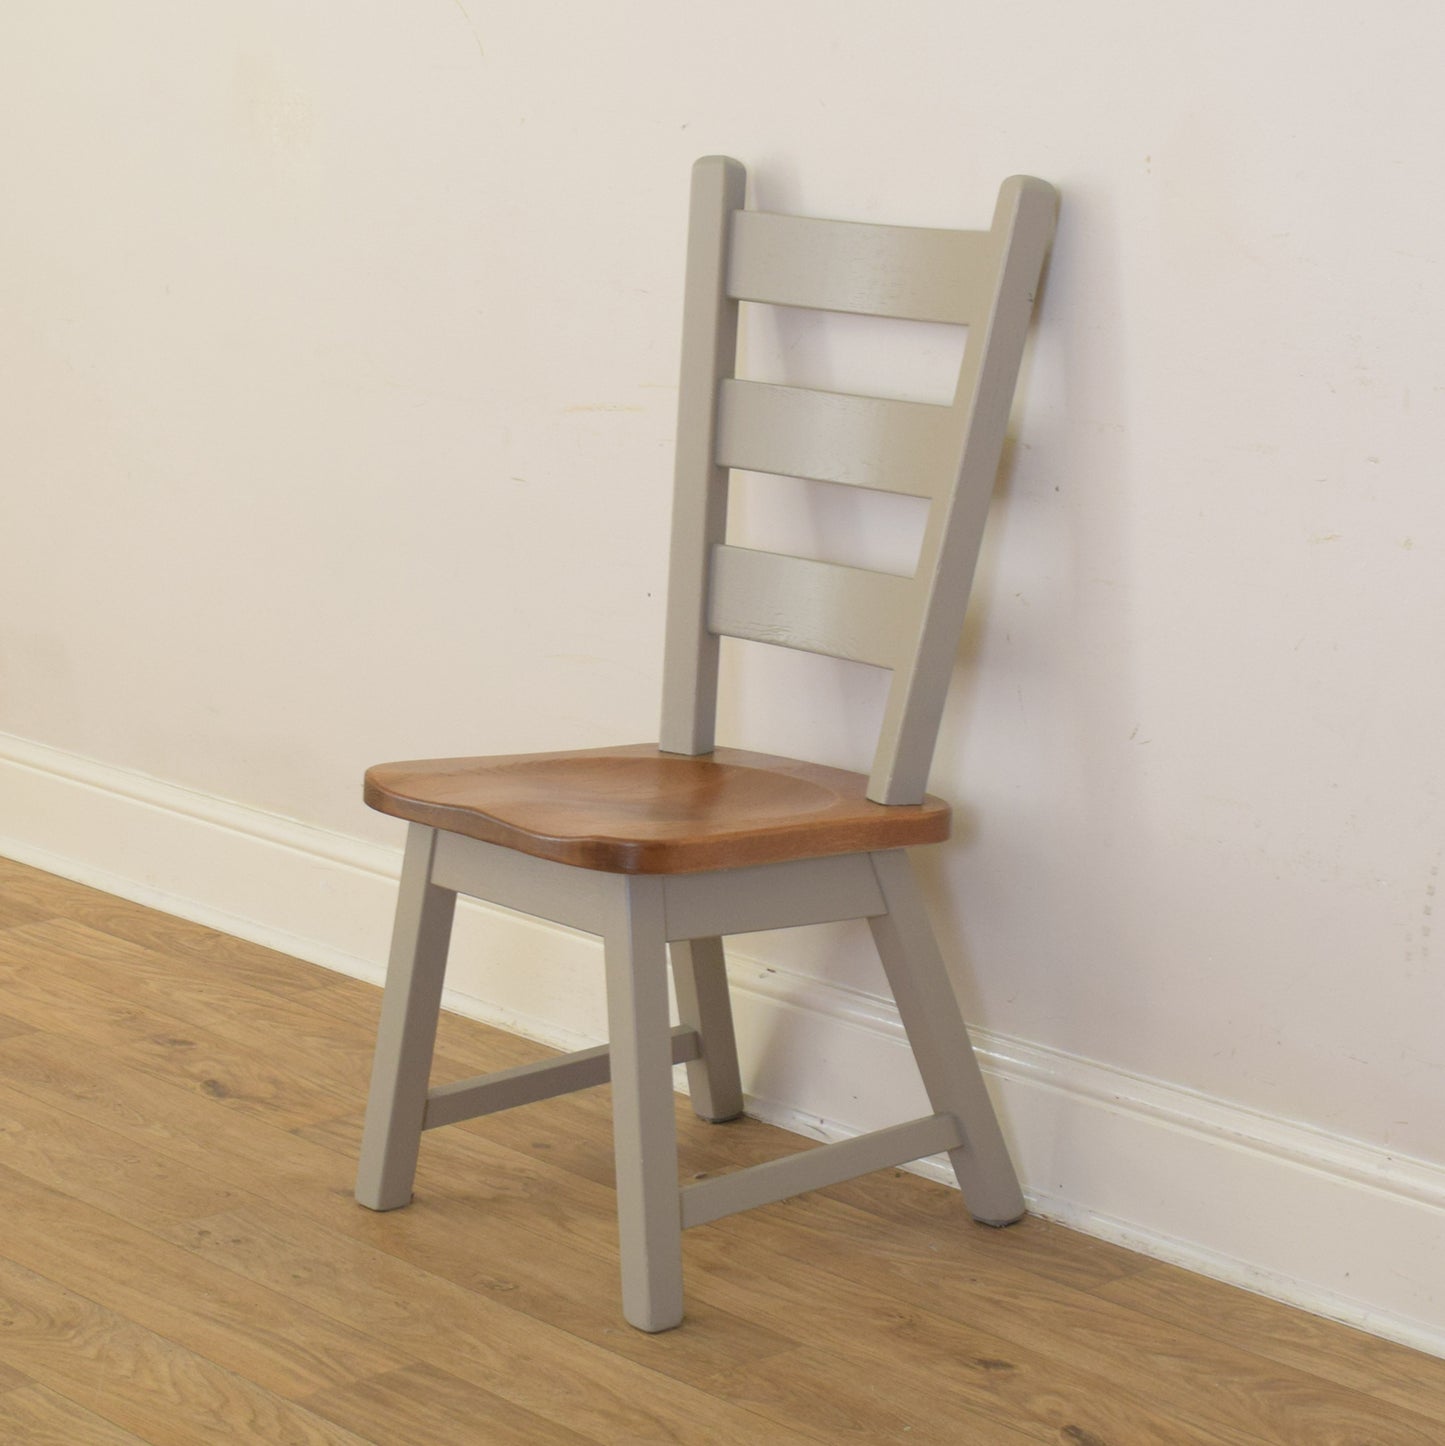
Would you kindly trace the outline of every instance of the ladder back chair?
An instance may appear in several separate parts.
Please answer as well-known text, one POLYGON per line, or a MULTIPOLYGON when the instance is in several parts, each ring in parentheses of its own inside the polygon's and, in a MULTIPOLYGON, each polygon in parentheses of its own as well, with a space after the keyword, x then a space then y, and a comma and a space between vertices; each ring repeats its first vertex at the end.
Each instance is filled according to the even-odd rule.
POLYGON ((950 808, 924 791, 1043 260, 1054 230, 1055 191, 1032 177, 1005 180, 988 231, 954 231, 839 222, 744 210, 745 170, 736 160, 706 156, 693 168, 660 743, 563 753, 391 763, 367 772, 366 803, 410 823, 355 1195, 375 1211, 409 1203, 423 1130, 609 1081, 612 1085, 623 1312, 642 1331, 668 1330, 683 1320, 681 1231, 726 1214, 946 1151, 973 1217, 1000 1226, 1024 1214, 1024 1200, 904 849, 948 837, 950 808), (671 1069, 686 1062, 692 1105, 702 1118, 723 1122, 744 1109, 721 941, 728 934, 855 918, 868 920, 934 1112, 910 1122, 679 1188, 671 1069), (602 936, 610 1045, 433 1089, 428 1082, 456 895, 462 893, 602 936), (714 746, 720 636, 750 639, 890 668, 884 721, 871 775, 714 746), (953 402, 935 405, 765 384, 735 376, 740 301, 967 325, 970 329, 953 402), (900 576, 729 545, 725 538, 728 480, 734 468, 915 495, 930 504, 915 574, 900 576), (667 980, 670 953, 681 1023, 670 1025, 667 980))

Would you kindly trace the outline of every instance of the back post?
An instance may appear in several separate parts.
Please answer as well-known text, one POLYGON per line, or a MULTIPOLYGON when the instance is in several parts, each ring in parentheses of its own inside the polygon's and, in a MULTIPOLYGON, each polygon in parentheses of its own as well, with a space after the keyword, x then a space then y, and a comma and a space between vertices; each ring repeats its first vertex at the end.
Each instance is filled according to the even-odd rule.
POLYGON ((663 751, 691 755, 707 754, 714 748, 720 639, 707 626, 709 570, 713 546, 725 540, 729 471, 716 462, 716 399, 720 381, 733 375, 736 363, 738 303, 727 295, 726 273, 732 213, 745 205, 746 170, 738 161, 722 156, 701 157, 693 166, 688 237, 664 667, 663 708, 659 746, 663 751))
POLYGON ((995 279, 987 315, 972 322, 953 404, 961 422, 954 482, 945 499, 934 501, 914 579, 923 590, 917 647, 903 665, 894 669, 867 795, 884 804, 917 804, 923 800, 965 617, 977 559, 1000 464, 1012 402, 1042 268, 1055 228, 1058 199, 1054 187, 1033 177, 1015 175, 1002 184, 989 234, 995 248, 995 279))

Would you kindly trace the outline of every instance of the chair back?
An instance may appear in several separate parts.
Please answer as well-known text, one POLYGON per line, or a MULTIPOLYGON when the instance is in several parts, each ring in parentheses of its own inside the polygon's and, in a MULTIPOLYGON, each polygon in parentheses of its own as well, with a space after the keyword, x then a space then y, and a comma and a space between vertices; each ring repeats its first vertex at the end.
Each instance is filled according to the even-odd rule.
POLYGON ((1053 233, 1057 201, 1053 187, 1028 176, 1004 181, 989 231, 957 231, 843 222, 744 210, 745 170, 729 157, 704 157, 694 166, 688 246, 661 740, 664 751, 697 755, 713 749, 720 636, 743 638, 874 664, 893 672, 867 795, 882 804, 913 804, 922 801, 997 469, 1040 270, 1053 233), (736 376, 738 313, 740 301, 968 326, 968 336, 952 403, 937 405, 762 383, 736 376), (728 477, 734 467, 926 498, 929 510, 915 572, 903 576, 727 544, 728 477))

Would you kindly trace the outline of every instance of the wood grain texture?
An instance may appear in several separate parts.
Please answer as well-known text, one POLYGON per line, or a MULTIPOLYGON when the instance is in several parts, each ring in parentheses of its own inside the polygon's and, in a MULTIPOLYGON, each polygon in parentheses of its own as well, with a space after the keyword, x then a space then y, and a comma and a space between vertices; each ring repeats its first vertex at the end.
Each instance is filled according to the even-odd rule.
POLYGON ((347 1096, 315 1086, 306 1090, 268 1055, 234 1048, 226 1040, 182 1016, 139 1002, 131 995, 123 961, 117 964, 111 990, 66 973, 64 931, 52 922, 0 933, 0 981, 8 1013, 37 1030, 63 1036, 87 1048, 112 1049, 118 1058, 167 1080, 186 1079, 191 1089, 231 1110, 250 1113, 287 1126, 335 1115, 350 1101, 347 1096))
POLYGON ((590 1446, 594 1440, 519 1407, 480 1387, 429 1365, 413 1365, 346 1387, 318 1394, 306 1403, 311 1410, 378 1442, 405 1442, 407 1446, 458 1446, 462 1439, 493 1446, 590 1446), (469 1433, 465 1439, 457 1434, 463 1429, 469 1433))
POLYGON ((1097 1288, 1102 1296, 1160 1320, 1226 1342, 1248 1341, 1256 1354, 1279 1364, 1324 1376, 1344 1386, 1376 1396, 1439 1422, 1439 1438, 1445 1441, 1445 1395, 1441 1389, 1442 1362, 1430 1356, 1172 1266, 1157 1263, 1097 1288))
MULTIPOLYGON (((823 1440, 865 1446, 881 1442, 917 1443, 921 1446, 1020 1446, 1037 1438, 1001 1420, 975 1412, 961 1418, 948 1409, 940 1410, 932 1396, 931 1382, 923 1396, 899 1388, 899 1382, 832 1351, 810 1344, 754 1365, 743 1374, 721 1365, 708 1386, 718 1394, 771 1414, 788 1410, 806 1418, 823 1440)), ((812 1331, 799 1326, 800 1333, 812 1340, 812 1331)))
MULTIPOLYGON (((31 1269, 142 1326, 237 1373, 276 1395, 296 1399, 387 1371, 411 1359, 343 1324, 332 1323, 290 1299, 212 1264, 105 1209, 81 1203, 9 1169, 9 1157, 0 1170, 0 1195, 5 1199, 6 1223, 0 1256, 31 1269)), ((106 1154, 135 1153, 135 1147, 112 1135, 106 1154)))
POLYGON ((57 918, 11 930, 0 945, 0 969, 30 969, 47 981, 61 979, 101 998, 114 996, 158 1014, 204 1027, 225 1021, 238 1013, 275 1003, 279 993, 266 982, 257 982, 220 961, 202 959, 125 940, 74 920, 57 918))
POLYGON ((378 765, 366 772, 365 802, 383 813, 566 864, 613 873, 678 874, 937 842, 949 836, 950 809, 932 796, 916 806, 882 806, 868 801, 862 774, 731 748, 696 757, 664 753, 650 744, 558 753, 413 761, 378 765))
POLYGON ((45 920, 53 916, 52 912, 42 905, 32 904, 21 893, 15 896, 0 898, 0 931, 45 920))
MULTIPOLYGON (((123 1211, 126 1218, 159 1225, 212 1209, 226 1209, 240 1202, 237 1192, 211 1177, 178 1165, 163 1154, 132 1149, 113 1150, 114 1135, 9 1087, 0 1087, 0 1165, 71 1199, 123 1211)), ((0 1192, 9 1215, 19 1184, 11 1179, 8 1191, 0 1192)))
MULTIPOLYGON (((688 1329, 652 1338, 626 1328, 615 1311, 616 1240, 605 1088, 427 1134, 413 1206, 378 1216, 349 1199, 364 1081, 380 992, 297 963, 266 1000, 197 974, 197 954, 178 947, 169 998, 163 948, 137 958, 135 940, 172 938, 162 916, 53 880, 44 887, 59 910, 22 926, 0 968, 24 1027, 0 1040, 0 1443, 190 1446, 199 1441, 334 1443, 599 1442, 902 1442, 1011 1446, 1438 1446, 1445 1433, 1445 1364, 1031 1219, 1005 1233, 974 1228, 954 1191, 890 1170, 687 1233, 688 1329), (266 1108, 244 1107, 201 1089, 182 1049, 137 1047, 149 1036, 183 1037, 191 1022, 242 1078, 273 1080, 266 1108), (126 920, 109 975, 96 919, 126 920), (47 949, 57 961, 50 1000, 43 989, 47 949), (146 975, 135 999, 125 997, 132 970, 146 975)), ((678 1100, 679 1165, 684 1180, 810 1147, 807 1142, 747 1119, 722 1127, 703 1124, 678 1100)), ((515 1065, 548 1052, 468 1020, 442 1016, 441 1066, 460 1075, 515 1065)))
MULTIPOLYGON (((264 1204, 190 1223, 174 1232, 175 1239, 209 1259, 292 1295, 337 1321, 359 1321, 400 1348, 549 1421, 606 1443, 658 1440, 726 1445, 755 1441, 763 1422, 689 1387, 677 1386, 662 1396, 649 1391, 650 1372, 609 1352, 559 1333, 489 1297, 418 1270, 378 1246, 368 1245, 264 1204)), ((806 1439, 779 1428, 779 1441, 806 1439)))
POLYGON ((0 1397, 0 1446, 111 1446, 144 1446, 143 1438, 121 1428, 45 1387, 32 1385, 0 1397))
POLYGON ((1120 1379, 1112 1396, 1092 1391, 1089 1377, 1056 1358, 1045 1340, 1035 1349, 930 1311, 922 1294, 912 1304, 848 1280, 842 1270, 826 1278, 780 1268, 783 1256, 747 1241, 744 1232, 703 1232, 689 1254, 689 1264, 711 1298, 731 1305, 746 1295, 751 1313, 764 1312, 776 1320, 807 1320, 810 1345, 836 1355, 857 1379, 868 1379, 878 1341, 888 1342, 890 1395, 905 1406, 912 1435, 949 1441, 958 1420, 986 1419, 1040 1441, 1126 1439, 1141 1446, 1181 1446, 1218 1441, 1217 1433, 1196 1427, 1132 1383, 1120 1379))
POLYGON ((207 966, 213 978, 219 969, 231 981, 259 983, 275 996, 329 985, 337 976, 317 966, 299 966, 293 958, 192 922, 76 885, 70 881, 0 857, 0 928, 9 913, 15 924, 41 922, 58 917, 94 929, 111 938, 161 950, 174 962, 193 959, 207 966), (28 917, 17 917, 22 908, 28 917))
POLYGON ((1326 1446, 1421 1446, 1438 1441, 1438 1424, 1411 1411, 1394 1409, 1375 1395, 1335 1388, 1322 1396, 1316 1374, 1278 1366, 1240 1341, 1222 1342, 1129 1310, 1118 1311, 1101 1295, 1065 1289, 974 1255, 957 1274, 940 1269, 941 1250, 879 1230, 876 1221, 830 1201, 817 1201, 807 1214, 768 1206, 749 1217, 753 1238, 780 1257, 855 1281, 909 1305, 926 1299, 932 1311, 1008 1342, 1008 1349, 1038 1348, 1085 1375, 1112 1374, 1116 1385, 1161 1404, 1221 1441, 1238 1444, 1310 1442, 1326 1446))
POLYGON ((157 1446, 194 1446, 198 1441, 285 1442, 301 1446, 355 1446, 361 1439, 161 1336, 32 1271, 0 1259, 0 1353, 42 1384, 157 1446))

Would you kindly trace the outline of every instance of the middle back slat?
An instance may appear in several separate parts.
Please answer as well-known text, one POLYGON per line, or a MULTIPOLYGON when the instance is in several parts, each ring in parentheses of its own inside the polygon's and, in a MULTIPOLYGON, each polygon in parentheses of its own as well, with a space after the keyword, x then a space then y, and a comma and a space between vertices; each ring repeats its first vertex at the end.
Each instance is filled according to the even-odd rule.
POLYGON ((712 587, 707 619, 711 632, 895 669, 911 651, 917 627, 921 592, 914 578, 720 543, 711 550, 712 587))
POLYGON ((948 469, 956 454, 958 426, 950 407, 726 378, 719 392, 715 461, 719 466, 844 484, 926 498, 937 498, 951 480, 948 469))

